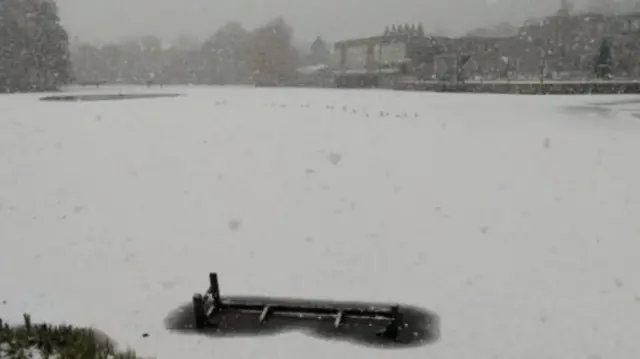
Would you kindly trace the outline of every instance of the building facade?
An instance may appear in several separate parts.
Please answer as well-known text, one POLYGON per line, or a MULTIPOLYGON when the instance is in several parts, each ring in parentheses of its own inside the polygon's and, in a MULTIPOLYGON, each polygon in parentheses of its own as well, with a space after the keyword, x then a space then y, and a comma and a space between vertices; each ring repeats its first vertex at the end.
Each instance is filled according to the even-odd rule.
POLYGON ((605 15, 588 13, 571 15, 561 12, 555 15, 525 22, 514 36, 492 38, 468 36, 457 38, 437 37, 414 33, 394 33, 374 37, 344 41, 336 44, 336 49, 340 54, 340 58, 337 75, 345 77, 350 75, 387 76, 391 74, 397 78, 411 76, 419 80, 435 80, 448 81, 508 79, 515 80, 531 80, 543 78, 560 79, 585 79, 593 76, 594 60, 604 39, 608 41, 612 51, 612 76, 622 78, 640 78, 640 13, 621 15, 605 15))

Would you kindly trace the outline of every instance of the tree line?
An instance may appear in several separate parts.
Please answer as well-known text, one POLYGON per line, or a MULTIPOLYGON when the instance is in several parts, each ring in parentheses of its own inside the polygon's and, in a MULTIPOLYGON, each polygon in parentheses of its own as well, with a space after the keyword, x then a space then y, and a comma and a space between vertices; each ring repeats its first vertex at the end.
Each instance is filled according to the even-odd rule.
MULTIPOLYGON (((56 5, 53 0, 0 0, 0 92, 49 91, 70 83, 183 84, 256 84, 271 85, 286 84, 295 80, 297 67, 306 64, 327 64, 326 44, 318 37, 311 50, 323 58, 311 61, 298 53, 293 44, 293 29, 281 18, 276 18, 255 29, 248 30, 237 22, 231 22, 223 26, 202 43, 187 42, 167 46, 159 39, 152 36, 101 45, 78 43, 71 47, 68 34, 61 25, 56 5)), ((611 71, 611 52, 609 44, 603 42, 593 70, 598 77, 607 77, 611 71)), ((386 35, 409 33, 419 35, 424 33, 422 26, 408 25, 390 26, 385 31, 386 35)))
POLYGON ((61 25, 56 4, 51 0, 0 0, 0 92, 46 91, 55 89, 60 85, 68 83, 72 80, 69 49, 68 44, 68 34, 61 25))
POLYGON ((276 18, 255 29, 247 30, 239 22, 229 22, 202 43, 181 43, 166 47, 159 38, 151 36, 96 46, 88 43, 70 43, 68 34, 60 23, 57 6, 54 0, 0 0, 0 92, 50 91, 71 83, 181 84, 281 84, 293 80, 298 66, 303 60, 293 45, 293 29, 281 18, 276 18))
POLYGON ((160 39, 152 36, 98 46, 85 43, 79 44, 72 49, 71 57, 75 76, 78 82, 94 83, 98 82, 144 84, 280 84, 293 80, 301 58, 293 44, 293 29, 281 18, 276 18, 253 30, 247 30, 239 22, 231 22, 223 26, 201 44, 188 43, 165 46, 160 39))

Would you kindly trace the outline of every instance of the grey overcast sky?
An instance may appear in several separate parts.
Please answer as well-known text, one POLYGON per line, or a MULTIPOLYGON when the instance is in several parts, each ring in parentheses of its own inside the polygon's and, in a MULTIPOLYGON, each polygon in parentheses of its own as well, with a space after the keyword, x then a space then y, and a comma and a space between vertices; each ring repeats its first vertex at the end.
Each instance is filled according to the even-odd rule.
POLYGON ((319 35, 331 41, 353 37, 374 35, 383 31, 386 24, 422 22, 427 31, 441 28, 454 33, 459 33, 475 27, 489 25, 505 20, 518 24, 526 18, 548 14, 558 9, 561 0, 254 0, 57 0, 62 20, 70 35, 84 41, 107 41, 143 35, 155 35, 170 41, 182 35, 196 36, 201 39, 213 33, 218 27, 231 20, 240 21, 245 27, 252 28, 280 14, 293 26, 297 40, 310 40, 319 35))

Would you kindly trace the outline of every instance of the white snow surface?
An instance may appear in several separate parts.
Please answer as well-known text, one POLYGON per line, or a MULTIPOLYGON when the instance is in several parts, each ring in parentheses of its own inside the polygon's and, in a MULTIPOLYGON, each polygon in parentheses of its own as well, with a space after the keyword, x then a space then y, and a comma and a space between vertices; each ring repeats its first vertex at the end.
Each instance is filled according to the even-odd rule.
MULTIPOLYGON (((0 317, 18 323, 25 311, 35 320, 93 326, 144 356, 164 358, 432 358, 453 359, 638 358, 640 328, 640 239, 640 120, 632 115, 640 104, 607 105, 602 111, 568 109, 594 102, 639 98, 631 96, 524 96, 416 93, 367 90, 166 87, 160 91, 185 93, 183 97, 102 102, 41 102, 38 95, 4 95, 0 99, 0 317), (339 341, 329 342, 293 332, 261 337, 213 338, 175 334, 164 329, 164 317, 205 288, 209 271, 219 272, 222 294, 289 296, 307 298, 407 303, 424 307, 441 317, 440 340, 430 345, 400 350, 382 350, 339 341)), ((155 92, 159 89, 120 88, 116 91, 155 92)))

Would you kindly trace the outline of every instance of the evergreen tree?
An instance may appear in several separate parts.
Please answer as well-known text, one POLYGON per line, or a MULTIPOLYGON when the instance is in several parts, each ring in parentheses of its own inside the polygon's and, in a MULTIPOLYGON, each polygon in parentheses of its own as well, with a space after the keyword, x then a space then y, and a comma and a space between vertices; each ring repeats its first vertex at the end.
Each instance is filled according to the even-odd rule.
POLYGON ((599 53, 596 58, 594 71, 597 78, 604 78, 609 77, 612 71, 611 68, 612 55, 611 52, 611 48, 607 40, 603 39, 600 45, 599 53))
POLYGON ((39 75, 39 79, 38 83, 41 89, 53 89, 64 84, 68 84, 71 80, 70 64, 69 43, 68 35, 64 28, 60 25, 60 20, 56 4, 52 1, 46 1, 38 0, 38 8, 34 30, 36 34, 34 41, 35 49, 35 53, 38 58, 37 65, 37 71, 39 75))
POLYGON ((22 50, 23 46, 24 30, 17 20, 17 1, 1 1, 0 6, 0 92, 8 92, 12 89, 19 86, 17 72, 19 61, 18 55, 22 50))
POLYGON ((68 35, 60 24, 56 4, 51 0, 1 0, 0 5, 0 92, 9 92, 43 90, 52 90, 61 85, 70 82, 71 78, 69 49, 68 44, 68 35))
POLYGON ((411 24, 410 27, 409 31, 411 36, 416 36, 417 32, 416 30, 416 26, 415 24, 411 24))
POLYGON ((310 58, 313 65, 322 64, 328 64, 329 60, 331 54, 325 41, 324 41, 319 35, 313 43, 312 42, 311 49, 310 58))

